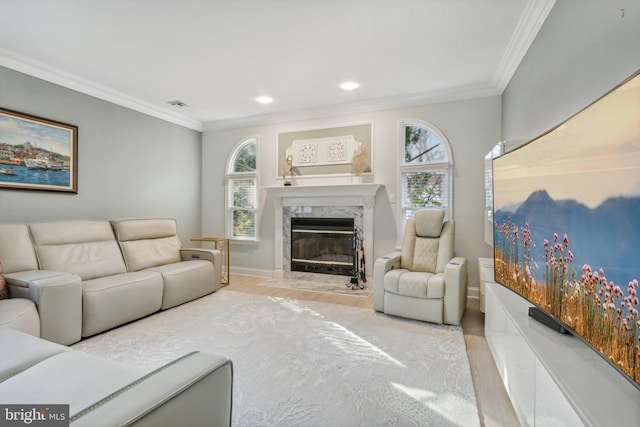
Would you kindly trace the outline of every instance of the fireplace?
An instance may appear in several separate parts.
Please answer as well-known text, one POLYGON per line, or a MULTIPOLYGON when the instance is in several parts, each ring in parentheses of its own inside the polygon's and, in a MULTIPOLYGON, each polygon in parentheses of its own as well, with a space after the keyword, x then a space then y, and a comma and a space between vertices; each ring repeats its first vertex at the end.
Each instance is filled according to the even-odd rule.
POLYGON ((347 276, 354 276, 356 267, 355 234, 354 218, 313 218, 303 217, 299 218, 293 217, 291 221, 291 271, 296 271, 347 276))
POLYGON ((275 270, 273 276, 277 278, 286 278, 321 281, 331 283, 344 283, 346 276, 335 274, 317 274, 291 270, 291 221, 295 218, 349 218, 354 220, 354 227, 363 246, 366 259, 373 259, 374 209, 376 194, 381 184, 364 184, 338 185, 324 185, 320 186, 306 185, 265 187, 269 199, 273 201, 275 212, 275 240, 274 244, 275 270))

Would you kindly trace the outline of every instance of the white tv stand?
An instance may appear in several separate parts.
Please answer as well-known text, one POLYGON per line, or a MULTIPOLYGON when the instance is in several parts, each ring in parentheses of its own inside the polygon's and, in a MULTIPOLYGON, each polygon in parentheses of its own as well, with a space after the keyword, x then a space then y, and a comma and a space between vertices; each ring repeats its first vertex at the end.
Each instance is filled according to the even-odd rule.
POLYGON ((637 427, 640 419, 640 390, 580 339, 572 335, 561 334, 528 317, 528 308, 533 306, 522 297, 496 283, 486 283, 485 307, 485 335, 503 381, 520 421, 523 426, 595 426, 637 427))

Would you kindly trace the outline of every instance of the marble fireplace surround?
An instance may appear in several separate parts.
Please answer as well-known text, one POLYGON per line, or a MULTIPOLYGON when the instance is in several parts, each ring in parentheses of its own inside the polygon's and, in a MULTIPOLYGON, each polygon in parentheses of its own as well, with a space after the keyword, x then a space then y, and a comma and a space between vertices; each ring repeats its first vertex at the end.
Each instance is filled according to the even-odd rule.
MULTIPOLYGON (((382 184, 368 183, 361 184, 335 185, 278 186, 266 187, 267 197, 272 198, 275 209, 275 263, 274 278, 290 278, 298 272, 290 272, 290 217, 331 217, 344 218, 353 217, 358 231, 364 239, 365 257, 371 267, 373 258, 374 209, 376 194, 382 184)), ((372 269, 368 268, 368 275, 372 274, 372 269)))

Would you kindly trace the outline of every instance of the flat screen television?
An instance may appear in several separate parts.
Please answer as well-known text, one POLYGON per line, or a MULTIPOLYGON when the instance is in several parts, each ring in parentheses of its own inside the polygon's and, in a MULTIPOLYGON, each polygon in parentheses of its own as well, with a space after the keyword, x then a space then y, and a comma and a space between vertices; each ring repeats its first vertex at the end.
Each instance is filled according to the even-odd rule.
POLYGON ((548 132, 493 160, 493 206, 495 279, 499 283, 524 297, 560 326, 583 340, 640 389, 640 326, 638 281, 640 277, 640 71, 598 100, 548 132))

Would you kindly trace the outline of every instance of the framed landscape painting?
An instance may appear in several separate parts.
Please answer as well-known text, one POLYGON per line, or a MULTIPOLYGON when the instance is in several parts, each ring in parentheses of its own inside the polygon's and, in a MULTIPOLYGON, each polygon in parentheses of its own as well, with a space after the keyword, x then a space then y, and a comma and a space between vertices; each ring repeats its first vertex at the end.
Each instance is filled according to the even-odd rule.
POLYGON ((77 159, 78 127, 5 109, 0 108, 0 188, 56 191, 77 193, 77 159))

